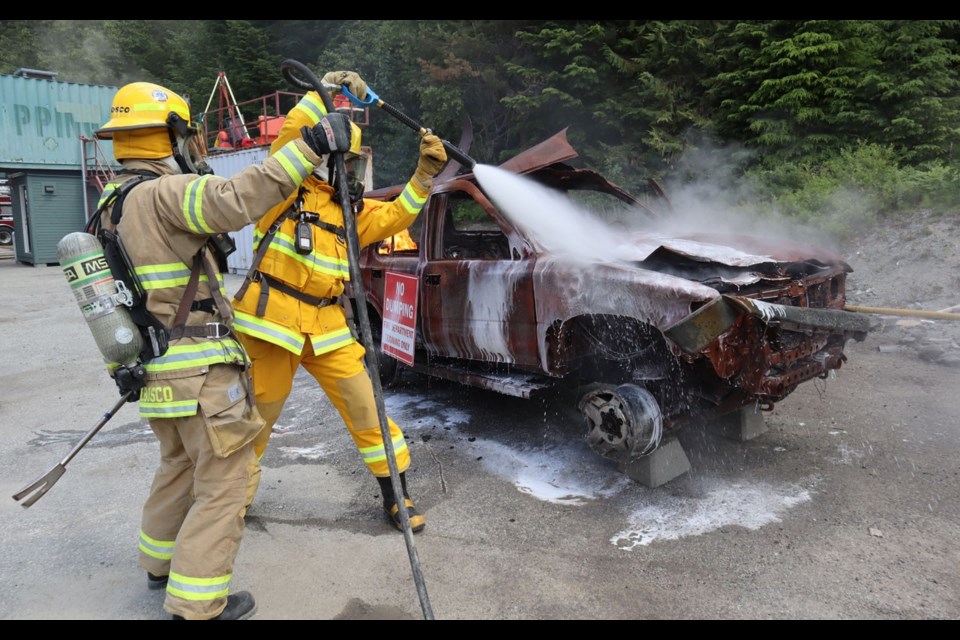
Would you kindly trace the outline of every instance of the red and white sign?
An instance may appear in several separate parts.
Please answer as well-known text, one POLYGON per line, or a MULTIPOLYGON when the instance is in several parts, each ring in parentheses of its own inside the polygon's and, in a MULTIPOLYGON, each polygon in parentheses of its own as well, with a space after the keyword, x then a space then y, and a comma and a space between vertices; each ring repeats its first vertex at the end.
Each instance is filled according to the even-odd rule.
POLYGON ((414 365, 415 335, 417 304, 418 279, 410 275, 387 271, 385 280, 381 348, 383 352, 410 366, 414 365))

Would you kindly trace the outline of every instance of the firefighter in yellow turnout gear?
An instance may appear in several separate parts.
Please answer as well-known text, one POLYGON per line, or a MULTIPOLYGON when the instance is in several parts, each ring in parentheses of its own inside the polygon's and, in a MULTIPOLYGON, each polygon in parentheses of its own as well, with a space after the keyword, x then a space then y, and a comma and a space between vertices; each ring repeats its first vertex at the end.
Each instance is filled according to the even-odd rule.
POLYGON ((117 179, 104 189, 98 233, 116 230, 146 295, 146 307, 170 338, 165 352, 139 356, 144 371, 135 378, 117 374, 131 369, 126 365, 107 363, 122 395, 131 390, 159 443, 160 462, 142 512, 138 546, 140 566, 148 573, 148 588, 166 590, 164 609, 176 619, 246 619, 256 611, 256 602, 249 592, 230 593, 233 566, 241 543, 252 465, 257 465, 252 441, 264 424, 250 394, 247 358, 231 329, 232 312, 210 241, 217 234, 241 229, 293 194, 321 161, 320 151, 301 138, 278 147, 261 165, 248 167, 229 180, 211 174, 200 155, 196 131, 185 99, 159 85, 139 81, 120 88, 114 98, 110 119, 95 135, 112 141, 114 156, 124 166, 117 179), (125 192, 122 206, 111 197, 125 192), (131 187, 127 181, 147 178, 131 187))
MULTIPOLYGON (((336 188, 315 174, 305 180, 300 192, 262 217, 254 232, 255 262, 234 300, 235 327, 252 361, 252 373, 257 405, 267 424, 254 441, 258 461, 264 455, 270 434, 292 389, 295 374, 301 365, 315 378, 341 416, 370 472, 379 480, 386 511, 396 528, 402 528, 397 501, 393 493, 372 383, 364 363, 364 349, 352 333, 340 298, 350 277, 342 209, 336 188), (305 232, 310 241, 302 241, 305 232)), ((428 133, 421 138, 417 169, 399 197, 388 203, 356 197, 356 229, 361 248, 409 228, 422 208, 433 180, 448 159, 440 138, 428 133)), ((278 153, 284 145, 310 132, 326 111, 319 94, 310 91, 288 114, 281 130, 270 151, 278 153)), ((402 431, 392 419, 387 419, 412 530, 418 533, 426 524, 407 493, 405 472, 410 465, 410 455, 402 431)), ((331 72, 322 79, 325 84, 344 85, 362 100, 366 95, 366 84, 353 72, 331 72)), ((360 128, 351 122, 351 151, 344 156, 348 168, 360 154, 360 128)), ((251 483, 247 504, 254 498, 257 486, 251 483)))

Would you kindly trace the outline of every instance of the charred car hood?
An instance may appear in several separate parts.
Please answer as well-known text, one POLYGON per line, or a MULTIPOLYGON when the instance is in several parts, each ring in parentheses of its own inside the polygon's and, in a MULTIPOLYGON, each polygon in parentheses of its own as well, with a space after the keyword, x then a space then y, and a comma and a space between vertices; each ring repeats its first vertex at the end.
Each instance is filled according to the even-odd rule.
POLYGON ((537 256, 534 285, 544 291, 567 290, 563 296, 538 296, 538 317, 546 327, 554 320, 588 314, 626 315, 638 318, 662 330, 690 314, 690 310, 725 294, 745 293, 756 287, 773 287, 840 266, 847 272, 851 269, 837 255, 825 249, 786 240, 745 235, 692 233, 681 235, 667 235, 651 232, 636 232, 622 236, 611 248, 609 260, 585 260, 571 254, 555 251, 537 256))
POLYGON ((627 251, 631 245, 637 249, 640 261, 653 256, 661 256, 667 260, 670 253, 682 258, 705 262, 712 262, 733 267, 744 267, 775 262, 787 263, 813 261, 823 264, 844 264, 849 271, 841 256, 827 249, 808 244, 795 242, 781 238, 771 238, 739 234, 693 233, 673 236, 652 232, 637 232, 629 237, 627 251))

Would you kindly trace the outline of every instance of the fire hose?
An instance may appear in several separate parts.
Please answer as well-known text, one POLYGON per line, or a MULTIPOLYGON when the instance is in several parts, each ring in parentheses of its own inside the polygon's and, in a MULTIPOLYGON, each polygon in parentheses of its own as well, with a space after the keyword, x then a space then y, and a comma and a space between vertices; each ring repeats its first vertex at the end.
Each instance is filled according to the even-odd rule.
POLYGON ((953 313, 945 311, 932 311, 909 309, 845 305, 844 309, 848 311, 884 315, 911 316, 932 319, 937 319, 960 320, 960 313, 953 313))
MULTIPOLYGON (((382 100, 368 85, 367 90, 367 97, 363 100, 352 94, 346 86, 328 85, 321 85, 325 88, 338 90, 353 103, 359 106, 366 107, 374 105, 383 110, 396 119, 422 136, 433 131, 408 116, 395 107, 382 100)), ((445 139, 440 139, 448 155, 470 171, 478 163, 462 150, 445 139)), ((313 89, 312 85, 301 80, 285 74, 286 79, 296 86, 303 89, 313 89)))
MULTIPOLYGON (((395 453, 387 421, 376 350, 373 344, 365 292, 362 285, 362 274, 360 270, 360 247, 347 184, 345 161, 341 150, 331 153, 336 173, 342 178, 338 181, 338 195, 343 213, 350 275, 353 287, 360 336, 364 347, 366 364, 373 386, 382 437, 385 449, 394 495, 398 497, 397 502, 405 541, 421 605, 425 619, 432 620, 433 616, 413 540, 408 511, 406 506, 395 453)), ((327 87, 303 64, 295 60, 287 59, 281 63, 281 74, 292 84, 300 88, 311 88, 319 94, 328 113, 333 113, 335 109, 327 87)))

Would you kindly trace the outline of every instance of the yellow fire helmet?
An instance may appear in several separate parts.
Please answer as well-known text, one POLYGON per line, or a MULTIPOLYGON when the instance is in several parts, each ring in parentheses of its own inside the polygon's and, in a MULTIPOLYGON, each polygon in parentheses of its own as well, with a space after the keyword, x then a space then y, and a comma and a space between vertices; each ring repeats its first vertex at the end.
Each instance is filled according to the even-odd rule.
POLYGON ((161 159, 172 155, 184 173, 210 173, 209 168, 203 160, 197 137, 197 129, 190 120, 189 105, 182 97, 160 85, 147 82, 136 82, 125 85, 118 90, 112 104, 110 120, 94 133, 98 139, 112 140, 114 156, 117 160, 132 158, 149 159, 161 159))

